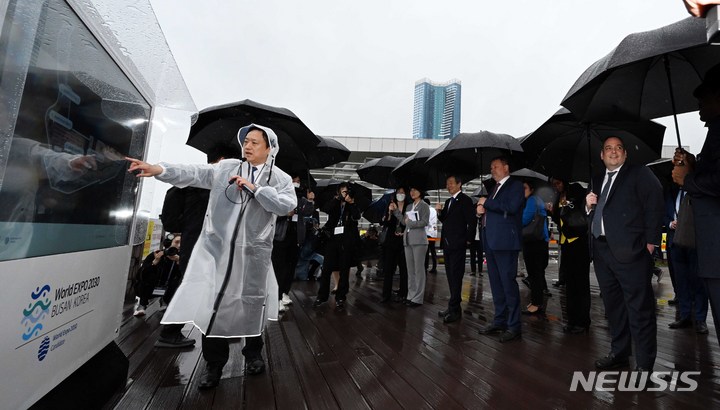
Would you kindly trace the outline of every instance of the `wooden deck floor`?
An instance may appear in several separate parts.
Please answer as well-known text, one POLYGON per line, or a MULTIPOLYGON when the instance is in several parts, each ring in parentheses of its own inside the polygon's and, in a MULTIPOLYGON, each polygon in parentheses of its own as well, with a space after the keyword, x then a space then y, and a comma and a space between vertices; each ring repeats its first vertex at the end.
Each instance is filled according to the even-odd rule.
MULTIPOLYGON (((429 274, 424 306, 416 308, 379 304, 382 282, 357 281, 351 273, 351 287, 346 311, 334 312, 334 301, 316 309, 311 308, 317 286, 316 282, 294 282, 291 296, 295 304, 279 321, 271 323, 264 334, 267 371, 259 376, 244 376, 241 343, 231 343, 231 358, 224 370, 220 386, 212 391, 198 391, 197 386, 205 364, 201 357, 199 332, 186 325, 184 332, 197 340, 196 347, 184 349, 159 349, 152 346, 159 335, 161 312, 157 303, 152 304, 144 318, 133 318, 131 305, 126 306, 117 342, 130 361, 129 381, 126 389, 116 395, 106 408, 129 409, 302 409, 360 409, 561 408, 626 408, 701 409, 720 408, 720 354, 712 321, 709 316, 710 335, 697 335, 693 329, 671 330, 666 326, 675 319, 675 307, 666 304, 673 291, 667 274, 660 283, 653 283, 658 300, 658 355, 655 371, 700 370, 696 392, 646 392, 570 391, 573 371, 594 371, 593 362, 609 351, 609 334, 596 281, 592 272, 592 325, 589 334, 569 335, 562 333, 563 291, 552 288, 553 296, 549 298, 546 317, 523 317, 523 340, 502 344, 494 337, 478 335, 477 329, 492 318, 492 302, 487 278, 466 277, 463 289, 464 316, 460 322, 447 325, 438 320, 437 311, 444 307, 449 296, 444 272, 429 274)), ((547 276, 549 280, 556 277, 557 265, 551 262, 547 276)), ((529 290, 520 283, 523 301, 529 300, 529 290)))

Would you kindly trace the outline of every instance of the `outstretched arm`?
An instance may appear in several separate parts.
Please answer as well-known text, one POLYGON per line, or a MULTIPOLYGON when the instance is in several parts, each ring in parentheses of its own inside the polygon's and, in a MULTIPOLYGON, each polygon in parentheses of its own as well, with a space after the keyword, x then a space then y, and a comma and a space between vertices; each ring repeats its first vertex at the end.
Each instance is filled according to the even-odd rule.
POLYGON ((140 171, 137 173, 137 177, 151 177, 156 176, 162 173, 163 169, 161 166, 157 165, 150 164, 140 160, 128 157, 125 157, 126 160, 130 162, 130 167, 128 168, 128 172, 140 171))

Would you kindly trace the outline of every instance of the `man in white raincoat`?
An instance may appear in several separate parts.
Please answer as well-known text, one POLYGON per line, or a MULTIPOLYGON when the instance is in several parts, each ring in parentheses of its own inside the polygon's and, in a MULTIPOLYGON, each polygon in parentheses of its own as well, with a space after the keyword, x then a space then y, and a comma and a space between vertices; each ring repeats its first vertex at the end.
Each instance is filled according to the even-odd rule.
POLYGON ((129 172, 138 172, 137 177, 153 177, 179 187, 193 186, 212 190, 202 232, 194 249, 182 282, 167 309, 161 323, 165 324, 192 323, 203 333, 202 348, 207 367, 200 384, 200 389, 216 387, 229 356, 228 338, 246 337, 244 352, 247 374, 257 374, 264 371, 264 364, 261 354, 263 344, 261 334, 267 320, 276 320, 278 313, 278 286, 272 269, 271 256, 276 216, 287 214, 297 206, 296 196, 290 176, 273 165, 279 149, 278 138, 271 129, 253 124, 239 129, 238 140, 243 147, 243 160, 227 159, 215 164, 189 165, 161 164, 153 165, 130 158, 129 172))

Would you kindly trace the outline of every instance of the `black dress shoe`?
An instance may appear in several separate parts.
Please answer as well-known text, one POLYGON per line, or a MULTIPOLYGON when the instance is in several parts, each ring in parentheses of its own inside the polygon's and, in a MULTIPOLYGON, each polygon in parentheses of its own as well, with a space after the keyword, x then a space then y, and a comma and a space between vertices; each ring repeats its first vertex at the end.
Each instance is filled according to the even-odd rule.
POLYGON ((678 302, 677 298, 674 298, 667 301, 668 305, 677 305, 678 303, 678 302))
POLYGON ((669 324, 669 328, 674 329, 687 328, 692 326, 692 320, 688 319, 681 319, 673 322, 669 324))
POLYGON ((335 310, 337 311, 341 311, 345 309, 345 301, 343 300, 336 300, 335 303, 336 305, 335 310))
POLYGON ((222 370, 223 366, 218 364, 212 363, 208 363, 206 367, 205 372, 202 376, 201 380, 198 386, 199 390, 211 389, 217 387, 219 384, 220 379, 222 375, 222 370))
POLYGON ((500 335, 499 340, 502 343, 508 342, 513 340, 517 340, 521 338, 521 332, 517 331, 513 331, 507 330, 500 335))
POLYGON ((590 330, 588 329, 590 328, 582 326, 567 325, 563 326, 563 332, 573 334, 579 334, 586 333, 590 330))
POLYGON ((695 327, 696 333, 701 334, 708 334, 709 332, 707 325, 705 321, 700 321, 696 322, 695 327))
POLYGON ((528 288, 532 288, 531 287, 529 280, 527 278, 523 278, 522 281, 522 283, 526 285, 528 288))
POLYGON ((433 274, 437 274, 437 270, 436 269, 432 269, 428 271, 429 273, 433 274))
POLYGON ((252 359, 246 361, 246 373, 249 375, 255 375, 263 373, 265 369, 265 364, 262 358, 258 358, 252 359))
POLYGON ((383 297, 380 301, 380 303, 389 303, 391 300, 391 298, 389 297, 383 297))
POLYGON ((327 300, 323 300, 317 299, 313 302, 312 307, 318 307, 324 303, 328 301, 327 300))
POLYGON ((421 303, 417 303, 412 301, 408 301, 406 304, 406 306, 411 307, 415 307, 422 306, 422 304, 421 303))
POLYGON ((449 313, 443 317, 443 323, 451 323, 460 320, 461 316, 462 315, 458 312, 453 312, 449 313))
POLYGON ((552 286, 557 288, 565 286, 565 282, 561 281, 557 281, 552 284, 552 286))
POLYGON ((601 370, 609 370, 629 366, 629 361, 627 357, 623 358, 616 357, 615 355, 611 353, 604 357, 595 361, 595 367, 601 370))
POLYGON ((438 313, 439 318, 440 317, 445 317, 451 311, 448 309, 440 311, 438 313))
POLYGON ((493 324, 489 324, 479 329, 479 333, 484 335, 488 335, 493 334, 505 332, 508 329, 505 327, 493 324))
POLYGON ((403 303, 406 300, 404 296, 397 295, 393 297, 393 302, 399 303, 403 303))

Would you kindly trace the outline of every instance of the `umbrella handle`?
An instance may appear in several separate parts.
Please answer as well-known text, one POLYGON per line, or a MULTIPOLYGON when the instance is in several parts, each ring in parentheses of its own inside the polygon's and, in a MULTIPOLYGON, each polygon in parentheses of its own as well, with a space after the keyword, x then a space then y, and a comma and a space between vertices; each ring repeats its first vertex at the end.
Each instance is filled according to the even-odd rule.
POLYGON ((674 122, 678 147, 682 149, 682 145, 679 131, 679 127, 677 119, 677 112, 672 84, 671 71, 669 59, 666 53, 663 57, 666 75, 667 76, 670 96, 674 122))

